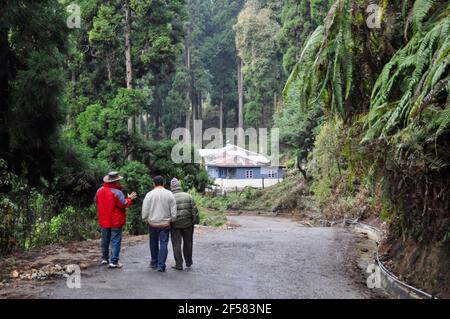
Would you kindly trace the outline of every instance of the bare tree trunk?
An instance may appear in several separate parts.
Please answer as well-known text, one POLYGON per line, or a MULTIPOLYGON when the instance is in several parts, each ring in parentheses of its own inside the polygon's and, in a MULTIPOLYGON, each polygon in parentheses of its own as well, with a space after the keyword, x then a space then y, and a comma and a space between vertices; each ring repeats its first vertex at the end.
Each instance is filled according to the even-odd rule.
MULTIPOLYGON (((130 39, 131 33, 131 12, 128 1, 125 4, 125 46, 126 68, 126 81, 127 89, 131 90, 133 88, 132 83, 133 77, 132 70, 131 47, 131 43, 130 39)), ((135 122, 134 117, 130 116, 128 119, 128 134, 131 138, 134 132, 135 122)), ((133 161, 133 156, 130 151, 128 151, 129 155, 128 156, 128 161, 133 161)))
POLYGON ((150 121, 149 116, 149 112, 147 111, 145 115, 145 128, 146 128, 145 132, 145 136, 148 141, 150 138, 150 134, 149 129, 150 131, 149 119, 150 121))
POLYGON ((221 134, 223 135, 223 115, 224 117, 223 110, 223 105, 224 93, 222 88, 221 97, 221 98, 219 106, 219 126, 221 134))
MULTIPOLYGON (((188 74, 189 78, 191 75, 191 58, 190 41, 191 27, 190 22, 189 22, 187 27, 185 39, 185 64, 188 74)), ((186 98, 190 105, 189 105, 187 111, 186 109, 185 125, 186 129, 188 132, 192 132, 190 129, 190 118, 191 114, 190 109, 192 110, 192 102, 191 93, 192 91, 191 84, 189 84, 189 87, 186 93, 186 98)), ((190 6, 191 2, 192 1, 188 0, 187 3, 188 7, 190 6)), ((187 136, 185 136, 185 141, 188 141, 187 136)), ((191 138, 193 138, 192 134, 191 133, 191 138)))
POLYGON ((189 138, 188 140, 190 129, 190 113, 189 108, 186 112, 185 119, 185 127, 187 131, 185 136, 184 141, 187 141, 187 144, 190 144, 191 142, 189 138))
POLYGON ((140 135, 142 135, 142 128, 143 118, 143 114, 144 113, 140 112, 137 119, 138 125, 137 124, 137 129, 140 135))
POLYGON ((5 157, 4 159, 8 162, 10 151, 9 147, 10 135, 8 128, 9 95, 8 70, 10 54, 10 49, 8 43, 8 38, 9 30, 3 22, 0 27, 0 61, 4 61, 0 65, 0 142, 0 154, 5 157))
POLYGON ((161 137, 162 135, 160 129, 161 124, 161 120, 160 118, 161 114, 160 112, 163 101, 160 90, 158 89, 160 84, 163 81, 159 78, 159 74, 155 83, 155 85, 156 89, 154 95, 154 99, 152 112, 153 118, 153 122, 155 129, 154 133, 154 137, 157 139, 161 137))
POLYGON ((106 59, 106 63, 107 75, 108 81, 111 82, 112 80, 112 58, 108 56, 106 59))
POLYGON ((277 94, 278 93, 274 92, 274 101, 273 114, 276 114, 277 110, 277 94))
MULTIPOLYGON (((238 99, 239 97, 238 104, 238 127, 239 129, 243 129, 243 124, 244 104, 243 83, 243 74, 242 70, 243 66, 243 62, 241 59, 238 65, 238 99)), ((242 130, 238 130, 241 132, 238 135, 238 144, 242 145, 244 136, 243 137, 242 130)))
POLYGON ((195 129, 195 119, 196 121, 198 117, 197 110, 198 112, 198 107, 197 94, 194 90, 191 94, 191 101, 192 119, 192 138, 193 142, 195 140, 195 136, 197 133, 195 129))
POLYGON ((198 113, 197 111, 198 119, 201 120, 202 120, 203 109, 202 100, 202 92, 200 92, 202 91, 198 92, 198 104, 197 102, 198 108, 198 113))

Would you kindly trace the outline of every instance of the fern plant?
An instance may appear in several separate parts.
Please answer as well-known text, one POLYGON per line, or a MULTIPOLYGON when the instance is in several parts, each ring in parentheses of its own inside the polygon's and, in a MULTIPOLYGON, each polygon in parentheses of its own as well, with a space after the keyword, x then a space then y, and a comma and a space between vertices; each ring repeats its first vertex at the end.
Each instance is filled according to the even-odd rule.
POLYGON ((362 142, 373 141, 377 139, 384 140, 395 147, 403 149, 395 154, 398 160, 413 158, 419 163, 428 164, 434 167, 441 167, 447 164, 437 165, 439 154, 437 139, 443 134, 449 131, 449 112, 450 52, 450 23, 449 10, 450 4, 446 4, 445 10, 429 11, 433 6, 440 7, 433 1, 417 0, 413 7, 413 20, 416 26, 416 30, 409 42, 395 54, 385 66, 377 80, 373 89, 371 99, 371 109, 365 120, 367 130, 362 142), (428 148, 425 144, 434 141, 435 160, 431 159, 428 148), (431 18, 423 20, 426 15, 431 18), (422 157, 423 161, 417 160, 422 157))
POLYGON ((285 98, 293 82, 299 79, 301 84, 297 89, 301 90, 302 101, 302 105, 311 105, 319 100, 323 102, 331 111, 345 116, 346 111, 344 105, 345 101, 351 93, 353 76, 353 55, 354 43, 351 30, 353 17, 352 1, 346 0, 337 0, 329 11, 324 21, 324 25, 317 28, 311 35, 306 42, 301 54, 300 59, 294 67, 284 88, 284 92, 285 98))

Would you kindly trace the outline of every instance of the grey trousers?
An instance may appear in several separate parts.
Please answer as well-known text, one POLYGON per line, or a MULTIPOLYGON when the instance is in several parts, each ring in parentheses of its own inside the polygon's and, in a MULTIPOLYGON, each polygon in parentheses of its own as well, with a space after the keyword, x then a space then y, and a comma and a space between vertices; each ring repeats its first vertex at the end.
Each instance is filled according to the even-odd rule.
POLYGON ((193 240, 194 226, 186 228, 171 228, 171 240, 174 254, 174 258, 176 263, 176 267, 181 268, 183 267, 183 260, 182 251, 183 253, 187 268, 191 266, 193 262, 192 263, 193 240), (183 243, 183 248, 181 247, 183 243))

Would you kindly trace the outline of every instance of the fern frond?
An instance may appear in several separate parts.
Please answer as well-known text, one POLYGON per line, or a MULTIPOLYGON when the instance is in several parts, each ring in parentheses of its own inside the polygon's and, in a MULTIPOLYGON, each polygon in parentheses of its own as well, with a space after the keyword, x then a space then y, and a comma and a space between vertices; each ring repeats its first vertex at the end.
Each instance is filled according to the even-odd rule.
POLYGON ((420 30, 422 27, 422 22, 428 13, 435 3, 437 1, 433 0, 416 0, 414 3, 412 10, 412 19, 413 25, 416 30, 420 30))

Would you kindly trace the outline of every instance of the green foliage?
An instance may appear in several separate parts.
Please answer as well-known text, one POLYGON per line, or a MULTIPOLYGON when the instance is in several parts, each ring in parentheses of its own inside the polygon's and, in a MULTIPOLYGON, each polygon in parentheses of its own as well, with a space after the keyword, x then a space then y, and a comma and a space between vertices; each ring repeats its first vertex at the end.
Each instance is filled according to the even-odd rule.
POLYGON ((422 22, 432 7, 438 1, 432 0, 417 0, 416 2, 415 0, 412 10, 412 16, 413 24, 416 29, 416 30, 420 30, 422 27, 422 22))
POLYGON ((141 217, 141 209, 143 200, 147 192, 151 190, 153 183, 151 178, 150 171, 145 165, 137 161, 130 161, 118 170, 123 177, 124 175, 124 180, 121 182, 125 195, 134 191, 138 194, 138 198, 134 201, 132 206, 127 210, 127 222, 125 228, 128 233, 133 235, 145 233, 146 229, 141 217))
POLYGON ((331 194, 336 185, 338 180, 341 176, 345 163, 341 157, 343 144, 345 141, 346 136, 342 121, 336 118, 328 121, 323 124, 319 133, 316 138, 314 145, 314 149, 312 152, 312 159, 309 164, 309 170, 314 179, 310 189, 319 203, 324 202, 331 194))
POLYGON ((194 200, 199 207, 216 211, 224 212, 231 208, 232 203, 236 201, 239 197, 238 193, 231 192, 225 196, 213 196, 209 194, 206 194, 203 196, 199 193, 192 190, 190 193, 192 195, 194 200))
POLYGON ((384 68, 373 89, 371 101, 371 109, 366 119, 367 131, 362 142, 368 142, 376 140, 387 140, 389 144, 395 145, 398 160, 407 159, 411 155, 421 158, 424 164, 439 166, 439 155, 433 159, 430 151, 435 154, 445 154, 444 149, 440 150, 438 140, 448 129, 448 110, 450 106, 448 102, 448 65, 450 61, 450 42, 448 37, 450 22, 450 18, 444 16, 436 21, 431 21, 423 26, 423 31, 414 34, 406 46, 398 51, 384 68), (431 150, 427 145, 434 145, 435 149, 431 150))
POLYGON ((200 45, 207 47, 209 53, 206 60, 206 64, 211 75, 211 101, 212 105, 217 106, 222 102, 224 111, 224 126, 233 127, 236 120, 235 117, 226 117, 227 114, 232 115, 238 102, 236 86, 237 80, 236 70, 237 62, 237 50, 235 44, 235 35, 233 29, 234 24, 236 23, 237 17, 245 2, 244 0, 223 0, 221 1, 215 1, 211 9, 210 33, 208 38, 200 45))
POLYGON ((95 50, 95 56, 102 56, 105 60, 107 72, 108 80, 112 82, 113 72, 113 65, 116 53, 116 49, 119 45, 119 39, 116 34, 121 26, 121 16, 112 5, 101 4, 97 14, 93 19, 93 27, 88 33, 90 43, 95 50))
POLYGON ((280 28, 279 24, 274 17, 274 12, 269 8, 264 6, 257 0, 246 1, 246 3, 238 16, 237 22, 233 28, 236 34, 235 38, 238 54, 244 63, 244 81, 248 94, 247 98, 250 102, 245 105, 245 120, 247 124, 255 126, 263 126, 267 122, 267 118, 272 116, 273 112, 274 95, 279 92, 282 75, 282 71, 279 50, 276 40, 276 36, 280 28))
POLYGON ((0 69, 1 79, 0 138, 2 142, 0 148, 0 157, 5 159, 10 169, 18 175, 24 174, 33 185, 38 186, 41 177, 47 178, 51 177, 51 166, 55 159, 52 155, 52 149, 55 133, 62 119, 62 114, 59 101, 62 89, 65 81, 63 66, 66 48, 67 29, 65 23, 64 9, 59 2, 47 0, 34 3, 22 2, 9 2, 3 6, 0 15, 0 22, 1 64, 0 69), (41 26, 46 26, 44 33, 41 26))
POLYGON ((293 168, 295 164, 295 160, 293 159, 289 159, 289 160, 285 162, 284 166, 288 169, 292 169, 293 168))
POLYGON ((226 197, 209 197, 201 194, 191 189, 190 193, 199 210, 200 220, 200 225, 217 227, 221 226, 226 222, 226 218, 225 214, 226 206, 222 202, 226 197))
POLYGON ((88 207, 82 208, 71 206, 67 200, 70 196, 64 197, 66 206, 61 207, 62 193, 56 193, 48 194, 49 190, 44 190, 40 192, 24 183, 18 176, 8 171, 4 161, 0 159, 0 205, 1 209, 0 246, 0 254, 4 255, 17 250, 27 249, 43 245, 70 240, 82 240, 96 236, 98 231, 95 208, 92 204, 92 198, 88 207))
POLYGON ((216 211, 208 211, 200 209, 199 215, 200 217, 200 225, 216 227, 219 227, 225 224, 226 220, 226 216, 222 212, 216 211))
POLYGON ((244 115, 245 123, 251 127, 259 127, 263 120, 263 110, 264 106, 260 103, 256 101, 251 101, 247 103, 246 103, 244 107, 245 113, 244 115))
POLYGON ((307 0, 289 0, 284 2, 281 11, 281 20, 282 26, 277 36, 277 40, 283 53, 283 66, 285 73, 290 74, 300 55, 301 51, 305 46, 305 42, 310 35, 317 27, 323 23, 323 20, 329 8, 334 1, 326 0, 315 0, 311 1, 307 0))
POLYGON ((70 241, 80 241, 99 236, 99 227, 96 220, 97 213, 94 205, 92 205, 88 208, 80 209, 70 206, 65 207, 60 213, 52 218, 48 225, 49 226, 40 224, 36 225, 36 236, 40 245, 44 244, 59 243, 70 241), (43 230, 48 226, 48 237, 47 239, 43 230))
POLYGON ((190 191, 197 205, 207 211, 214 211, 223 212, 237 210, 241 211, 274 212, 279 212, 284 211, 290 213, 294 211, 300 211, 303 207, 304 196, 308 193, 306 186, 301 180, 299 174, 293 174, 284 178, 283 182, 264 189, 256 189, 248 187, 241 191, 235 192, 229 192, 224 196, 215 196, 210 193, 201 194, 194 191, 190 191))
POLYGON ((204 192, 205 189, 212 184, 213 184, 213 180, 210 178, 208 172, 203 169, 198 171, 195 175, 191 174, 187 174, 183 176, 182 184, 185 189, 194 189, 199 192, 204 192))
MULTIPOLYGON (((407 235, 423 242, 441 238, 448 221, 445 200, 448 188, 446 180, 450 159, 448 155, 449 113, 449 79, 448 74, 449 56, 449 6, 447 1, 381 2, 383 22, 387 26, 378 30, 369 30, 364 24, 364 5, 358 1, 338 0, 330 9, 324 21, 307 40, 286 84, 284 92, 285 107, 275 122, 281 127, 282 142, 302 150, 307 140, 314 140, 316 132, 313 124, 306 130, 304 124, 314 109, 323 109, 326 121, 314 143, 309 169, 314 179, 311 189, 318 201, 323 203, 337 194, 350 195, 347 207, 353 206, 353 193, 366 187, 374 189, 383 185, 383 201, 380 214, 395 224, 397 234, 407 235), (395 17, 388 12, 397 10, 402 12, 401 17, 395 17), (412 34, 407 34, 410 22, 414 26, 412 34), (335 114, 345 122, 338 125, 340 119, 333 119, 335 114), (435 217, 431 218, 429 211, 433 211, 435 217), (339 187, 335 194, 330 190, 339 187), (349 130, 347 135, 343 135, 343 130, 349 130)), ((295 25, 285 25, 294 31, 295 25)))
POLYGON ((288 89, 284 107, 280 113, 275 118, 275 125, 280 128, 280 138, 281 142, 297 150, 297 157, 302 162, 306 162, 308 153, 312 150, 317 129, 316 129, 322 121, 323 113, 323 104, 318 102, 308 105, 303 104, 304 97, 299 89, 305 82, 298 78, 292 85, 292 89, 288 89))

